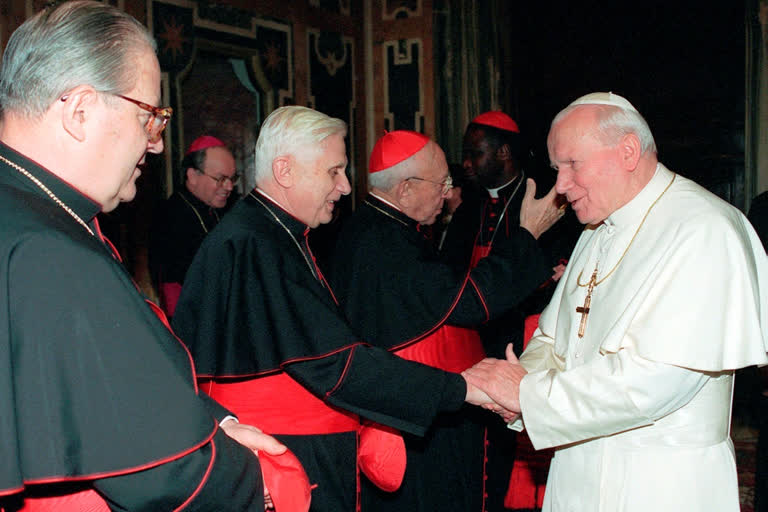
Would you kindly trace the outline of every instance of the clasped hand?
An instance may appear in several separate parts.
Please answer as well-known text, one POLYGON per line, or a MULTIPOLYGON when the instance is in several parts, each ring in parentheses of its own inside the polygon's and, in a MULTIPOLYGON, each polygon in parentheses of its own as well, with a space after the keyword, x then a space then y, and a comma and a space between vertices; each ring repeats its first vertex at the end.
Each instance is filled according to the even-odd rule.
POLYGON ((497 413, 509 424, 518 418, 521 412, 519 397, 520 382, 527 372, 520 364, 512 348, 512 344, 508 344, 506 348, 506 359, 502 360, 491 358, 484 359, 462 373, 467 383, 468 389, 466 401, 497 413))

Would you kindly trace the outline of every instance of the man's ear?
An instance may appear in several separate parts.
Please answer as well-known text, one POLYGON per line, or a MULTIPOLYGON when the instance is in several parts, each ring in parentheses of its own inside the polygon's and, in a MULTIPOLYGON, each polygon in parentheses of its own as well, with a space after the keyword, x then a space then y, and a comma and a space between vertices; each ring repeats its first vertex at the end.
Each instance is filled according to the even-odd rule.
POLYGON ((186 180, 188 184, 194 184, 198 178, 200 176, 199 175, 196 169, 192 167, 188 167, 186 170, 186 180))
POLYGON ((397 202, 397 204, 408 207, 411 201, 414 196, 413 184, 411 180, 403 180, 395 187, 393 191, 394 198, 397 202))
POLYGON ((633 171, 637 168, 642 152, 642 145, 637 135, 633 133, 629 133, 622 137, 618 145, 619 155, 625 169, 633 171))
POLYGON ((272 173, 274 178, 281 187, 290 188, 295 184, 296 179, 296 175, 292 161, 290 156, 279 156, 272 160, 272 173))
POLYGON ((73 89, 61 97, 58 101, 62 104, 60 109, 62 126, 66 132, 79 142, 86 141, 87 123, 95 122, 96 118, 94 109, 99 103, 98 93, 90 86, 84 84, 73 89))

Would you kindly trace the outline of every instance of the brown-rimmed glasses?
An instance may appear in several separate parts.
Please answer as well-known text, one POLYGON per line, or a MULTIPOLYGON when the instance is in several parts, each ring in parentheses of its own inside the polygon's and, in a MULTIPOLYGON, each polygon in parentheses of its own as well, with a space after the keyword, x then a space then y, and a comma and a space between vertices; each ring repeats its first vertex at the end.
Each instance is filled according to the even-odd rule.
POLYGON ((151 114, 145 126, 150 143, 156 143, 160 140, 162 133, 171 117, 173 112, 172 108, 168 107, 160 108, 148 104, 120 94, 113 94, 116 96, 133 103, 151 114))
POLYGON ((442 187, 442 195, 447 194, 453 187, 453 181, 450 175, 440 182, 433 181, 418 177, 413 177, 405 178, 407 179, 404 181, 413 180, 423 181, 439 185, 442 187))
POLYGON ((232 185, 234 187, 240 179, 241 175, 237 173, 230 176, 223 175, 218 177, 213 176, 202 171, 201 170, 201 174, 217 182, 217 187, 223 187, 225 182, 228 180, 232 185))

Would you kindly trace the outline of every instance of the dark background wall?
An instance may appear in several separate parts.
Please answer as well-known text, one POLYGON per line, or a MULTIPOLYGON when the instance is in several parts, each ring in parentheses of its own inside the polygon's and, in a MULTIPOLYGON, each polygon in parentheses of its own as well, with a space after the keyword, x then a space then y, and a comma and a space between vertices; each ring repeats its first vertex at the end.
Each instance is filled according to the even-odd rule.
POLYGON ((745 3, 737 1, 704 2, 687 0, 671 1, 616 2, 583 0, 572 2, 509 2, 509 56, 505 70, 509 87, 508 104, 528 133, 537 154, 546 166, 546 136, 552 117, 570 101, 583 94, 595 91, 612 91, 627 97, 646 118, 656 138, 661 161, 674 170, 699 182, 740 207, 744 202, 745 42, 745 3))
MULTIPOLYGON (((146 271, 146 239, 152 224, 153 206, 179 183, 173 176, 187 143, 205 130, 236 141, 235 155, 247 167, 260 121, 274 108, 286 104, 309 105, 346 119, 350 123, 349 150, 355 192, 343 207, 348 212, 365 192, 367 157, 374 141, 385 129, 412 128, 437 139, 453 162, 460 161, 461 136, 468 120, 488 109, 501 109, 516 118, 535 155, 528 171, 541 181, 540 191, 555 180, 544 147, 549 124, 555 113, 581 94, 609 90, 625 96, 644 114, 656 136, 661 160, 675 171, 692 178, 742 209, 749 193, 745 177, 745 64, 749 51, 745 27, 754 22, 760 0, 648 0, 644 2, 492 0, 104 0, 132 14, 150 27, 158 40, 165 100, 176 112, 166 135, 166 154, 153 160, 139 182, 139 195, 133 204, 121 206, 106 222, 137 280, 151 293, 146 271), (207 76, 223 76, 234 68, 229 59, 239 60, 247 72, 212 91, 207 76), (259 99, 243 108, 243 102, 232 97, 248 96, 250 87, 260 90, 259 99)), ((4 46, 15 27, 46 4, 45 0, 0 0, 0 41, 4 46)))

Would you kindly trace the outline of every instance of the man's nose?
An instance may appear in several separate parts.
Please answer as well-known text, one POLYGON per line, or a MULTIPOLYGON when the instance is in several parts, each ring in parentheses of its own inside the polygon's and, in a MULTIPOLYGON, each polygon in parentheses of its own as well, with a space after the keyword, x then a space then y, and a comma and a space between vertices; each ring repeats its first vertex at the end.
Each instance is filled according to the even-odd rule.
POLYGON ((348 195, 351 191, 351 186, 346 174, 347 173, 340 173, 338 178, 336 187, 340 191, 342 195, 348 195))
POLYGON ((555 185, 555 189, 558 194, 566 194, 572 185, 572 180, 569 172, 564 170, 558 170, 557 177, 555 185))

